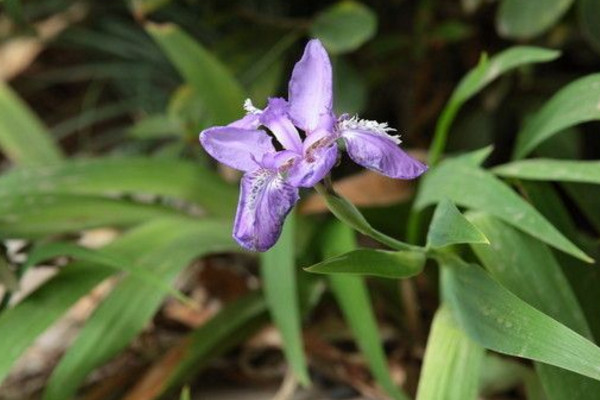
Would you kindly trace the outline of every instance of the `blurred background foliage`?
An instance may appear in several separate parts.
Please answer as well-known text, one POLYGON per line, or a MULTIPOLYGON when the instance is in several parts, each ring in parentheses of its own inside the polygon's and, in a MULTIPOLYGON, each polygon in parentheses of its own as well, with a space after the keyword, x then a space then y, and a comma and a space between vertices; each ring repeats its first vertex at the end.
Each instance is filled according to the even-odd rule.
MULTIPOLYGON (((4 0, 0 6, 0 148, 4 157, 0 182, 0 234, 4 240, 0 268, 0 376, 1 399, 105 399, 200 398, 218 398, 215 390, 233 386, 267 391, 283 382, 275 399, 289 398, 299 383, 308 398, 408 398, 436 399, 501 398, 593 398, 568 396, 586 386, 539 362, 534 365, 488 353, 457 327, 447 305, 460 309, 465 301, 450 293, 440 310, 439 271, 428 266, 423 274, 405 280, 423 270, 424 258, 385 253, 352 253, 349 274, 315 275, 301 269, 360 247, 377 247, 377 242, 334 221, 322 200, 308 190, 275 249, 259 256, 242 252, 229 236, 237 197, 236 173, 213 163, 196 141, 199 130, 240 118, 245 97, 261 108, 269 96, 286 96, 289 74, 308 37, 319 37, 331 55, 334 69, 335 110, 387 122, 401 133, 404 147, 426 161, 494 146, 484 165, 489 168, 530 154, 560 160, 591 160, 600 157, 598 74, 600 67, 600 3, 596 0, 508 0, 274 1, 133 0, 129 1, 4 0), (520 53, 500 53, 517 44, 549 49, 520 48, 520 53), (377 269, 387 263, 404 265, 402 272, 377 269), (547 102, 562 87, 566 94, 547 102), (366 263, 375 277, 364 278, 366 263), (449 392, 453 379, 462 382, 449 392), (456 364, 441 365, 443 358, 456 364)), ((480 295, 512 300, 504 286, 528 303, 590 339, 600 337, 596 269, 550 249, 546 244, 583 258, 581 249, 597 260, 600 225, 598 164, 505 165, 491 171, 515 186, 513 212, 531 213, 529 203, 538 209, 531 226, 492 210, 494 198, 509 198, 479 166, 487 155, 473 154, 433 171, 419 192, 420 209, 448 198, 459 206, 493 214, 467 214, 467 223, 451 203, 439 208, 448 224, 473 224, 491 240, 509 247, 504 254, 485 249, 469 229, 458 243, 475 243, 459 250, 466 260, 478 258, 502 288, 473 271, 462 278, 446 277, 448 287, 469 292, 466 281, 480 282, 480 295), (507 275, 493 268, 505 254, 531 252, 531 259, 511 259, 515 265, 540 267, 531 275, 507 275), (542 290, 528 298, 522 283, 537 279, 542 290), (548 306, 561 290, 566 300, 562 309, 548 306), (544 217, 561 231, 556 236, 544 217), (482 172, 475 178, 464 166, 482 172)), ((431 210, 412 220, 415 184, 381 178, 344 162, 334 172, 335 188, 359 207, 375 230, 422 245, 431 210)), ((525 356, 591 376, 577 364, 525 356)), ((483 342, 485 348, 515 355, 511 344, 483 342)), ((432 223, 429 239, 444 245, 447 232, 436 231, 432 223)), ((543 319, 540 332, 555 326, 543 319)), ((450 258, 440 264, 461 264, 450 258)))

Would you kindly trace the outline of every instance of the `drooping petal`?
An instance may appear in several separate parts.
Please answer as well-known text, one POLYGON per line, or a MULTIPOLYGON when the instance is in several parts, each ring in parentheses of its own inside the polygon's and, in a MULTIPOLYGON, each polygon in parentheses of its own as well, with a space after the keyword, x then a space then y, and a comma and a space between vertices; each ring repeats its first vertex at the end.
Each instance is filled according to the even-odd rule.
POLYGON ((295 125, 309 133, 320 127, 324 129, 330 129, 333 123, 332 108, 332 98, 333 94, 332 81, 332 70, 330 61, 326 51, 318 39, 314 39, 309 41, 301 58, 294 67, 289 84, 289 114, 295 125))
POLYGON ((291 185, 299 187, 312 187, 326 176, 337 162, 338 150, 335 140, 335 136, 331 133, 323 130, 317 131, 311 136, 307 137, 304 143, 303 155, 292 164, 288 172, 287 180, 291 185))
POLYGON ((411 157, 402 150, 398 145, 396 140, 384 133, 375 132, 364 130, 345 130, 340 132, 345 142, 347 152, 352 160, 366 168, 374 170, 382 174, 393 178, 402 179, 413 179, 417 177, 427 170, 427 166, 411 157))
POLYGON ((215 127, 200 132, 200 141, 205 150, 213 157, 220 162, 233 168, 244 171, 251 171, 259 168, 258 162, 262 159, 265 154, 275 152, 271 138, 266 132, 259 130, 250 130, 231 127, 215 127))
POLYGON ((259 169, 250 173, 246 173, 241 180, 241 188, 239 202, 235 220, 233 236, 240 245, 249 250, 256 251, 265 251, 274 245, 280 235, 285 218, 299 198, 298 189, 286 183, 275 170, 259 169))
POLYGON ((299 134, 296 128, 290 120, 288 116, 288 102, 281 98, 270 98, 267 107, 260 116, 260 122, 271 130, 276 138, 282 145, 286 149, 298 152, 299 154, 302 150, 302 142, 299 134))

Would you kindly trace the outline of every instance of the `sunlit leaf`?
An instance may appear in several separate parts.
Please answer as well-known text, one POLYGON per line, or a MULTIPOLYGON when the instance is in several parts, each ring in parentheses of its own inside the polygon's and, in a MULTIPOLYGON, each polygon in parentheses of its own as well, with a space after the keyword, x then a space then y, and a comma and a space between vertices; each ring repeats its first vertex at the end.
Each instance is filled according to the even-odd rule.
MULTIPOLYGON (((232 215, 237 199, 237 191, 235 187, 226 183, 214 173, 205 167, 187 161, 157 158, 133 157, 109 157, 93 159, 71 160, 62 164, 45 167, 22 168, 14 169, 0 177, 0 196, 8 196, 12 199, 14 195, 30 193, 32 202, 38 196, 44 197, 40 193, 47 193, 46 199, 36 203, 36 208, 49 202, 53 194, 126 195, 138 194, 163 196, 187 201, 200 205, 209 212, 216 215, 228 217, 232 215)), ((27 196, 23 196, 23 203, 28 204, 27 196)), ((85 204, 84 197, 81 204, 85 204)))
MULTIPOLYGON (((346 320, 354 333, 354 337, 366 359, 376 380, 382 388, 395 399, 408 399, 392 380, 383 349, 381 345, 381 340, 366 284, 362 278, 353 276, 336 274, 329 277, 331 289, 343 313, 346 320)), ((342 253, 353 250, 356 246, 356 241, 354 233, 350 228, 338 221, 334 221, 327 226, 324 234, 323 253, 325 257, 334 257, 342 253)))
POLYGON ((302 384, 306 385, 310 383, 303 347, 301 329, 301 322, 297 286, 297 271, 295 259, 296 255, 295 242, 295 217, 292 213, 287 219, 280 238, 273 248, 266 252, 261 254, 261 275, 263 280, 264 292, 270 313, 283 338, 283 347, 286 357, 296 376, 302 384))
POLYGON ((516 178, 529 180, 550 181, 558 181, 600 184, 600 161, 579 161, 563 160, 541 159, 531 159, 518 161, 498 166, 492 170, 495 174, 506 177, 516 178))
POLYGON ((184 78, 195 90, 202 100, 205 111, 209 114, 205 122, 206 126, 215 125, 223 125, 241 117, 243 113, 242 106, 245 94, 239 84, 226 67, 197 41, 174 24, 164 24, 160 25, 149 23, 145 27, 184 78))
POLYGON ((0 150, 14 163, 22 165, 45 165, 59 162, 62 157, 61 152, 51 138, 50 134, 39 119, 15 93, 4 83, 0 82, 0 150))
POLYGON ((456 400, 463 400, 476 399, 477 397, 484 353, 485 349, 470 339, 457 324, 448 307, 442 306, 435 314, 427 343, 416 399, 421 400, 435 400, 439 399, 456 400))

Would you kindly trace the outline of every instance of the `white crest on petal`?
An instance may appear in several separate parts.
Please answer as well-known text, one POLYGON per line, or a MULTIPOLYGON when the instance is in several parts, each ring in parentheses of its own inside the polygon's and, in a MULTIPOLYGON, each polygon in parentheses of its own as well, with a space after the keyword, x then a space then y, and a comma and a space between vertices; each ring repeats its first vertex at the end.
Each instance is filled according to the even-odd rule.
POLYGON ((258 115, 262 113, 263 111, 255 107, 252 102, 250 98, 247 98, 244 102, 243 107, 247 114, 258 115))
POLYGON ((347 130, 363 130, 387 137, 394 141, 396 144, 400 144, 401 141, 397 133, 393 135, 389 133, 397 130, 388 126, 387 122, 380 123, 380 122, 373 120, 360 119, 357 115, 350 117, 347 114, 342 116, 338 119, 336 127, 338 131, 347 130))

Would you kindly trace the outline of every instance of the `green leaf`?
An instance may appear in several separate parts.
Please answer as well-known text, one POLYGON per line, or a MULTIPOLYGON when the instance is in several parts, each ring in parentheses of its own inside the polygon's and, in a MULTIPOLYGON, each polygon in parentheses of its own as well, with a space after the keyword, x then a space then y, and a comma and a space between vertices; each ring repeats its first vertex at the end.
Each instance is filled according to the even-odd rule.
POLYGON ((328 8, 318 15, 310 27, 310 33, 321 40, 326 48, 333 54, 338 54, 348 52, 355 50, 369 40, 375 35, 377 28, 377 15, 369 8, 361 3, 349 0, 344 0, 328 8))
POLYGON ((286 358, 299 381, 304 385, 308 385, 310 381, 303 348, 301 325, 301 319, 299 303, 297 281, 297 272, 295 260, 296 253, 295 248, 295 216, 291 214, 284 225, 281 236, 273 248, 266 252, 261 254, 261 272, 265 297, 272 317, 283 338, 283 347, 286 358))
POLYGON ((22 268, 26 269, 43 261, 62 256, 68 256, 84 262, 105 266, 116 270, 130 273, 146 283, 153 286, 165 294, 170 294, 184 303, 191 301, 179 291, 173 288, 162 280, 156 277, 153 273, 146 269, 140 268, 128 257, 123 255, 115 254, 109 250, 103 249, 94 250, 66 242, 56 242, 41 245, 33 249, 28 255, 27 261, 22 268))
MULTIPOLYGON (((362 277, 335 275, 329 277, 331 289, 343 313, 345 318, 353 332, 355 338, 371 369, 373 375, 382 388, 395 399, 404 399, 408 398, 395 384, 392 380, 383 349, 381 345, 381 338, 378 331, 377 322, 371 304, 367 287, 362 277)), ((323 253, 325 257, 334 257, 341 253, 350 251, 356 247, 354 232, 348 227, 338 221, 334 221, 328 225, 325 231, 323 241, 323 253)))
POLYGON ((488 240, 482 232, 474 226, 465 218, 451 201, 444 199, 437 206, 430 225, 427 237, 427 245, 436 248, 446 247, 450 245, 468 243, 484 243, 489 244, 488 240))
POLYGON ((372 227, 361 213, 353 204, 343 197, 335 193, 330 192, 320 185, 314 187, 320 195, 322 195, 329 209, 338 219, 359 232, 376 240, 394 249, 401 250, 414 250, 419 248, 390 237, 377 230, 372 227))
POLYGON ((12 366, 25 351, 30 347, 34 340, 59 318, 80 298, 85 295, 104 279, 114 272, 112 269, 95 266, 90 266, 83 263, 73 263, 63 269, 54 277, 16 306, 0 314, 0 335, 4 338, 0 342, 0 349, 2 356, 0 360, 0 382, 5 379, 12 366))
POLYGON ((34 238, 56 233, 75 232, 85 229, 103 226, 109 226, 126 227, 162 217, 186 215, 174 208, 158 205, 137 203, 126 200, 119 200, 93 196, 62 194, 27 194, 25 195, 2 196, 0 203, 0 237, 6 238, 15 237, 34 238))
MULTIPOLYGON (((481 213, 469 215, 470 220, 490 238, 493 246, 472 245, 473 249, 491 275, 501 284, 524 301, 582 335, 591 339, 592 336, 584 315, 570 286, 559 265, 550 250, 543 244, 496 219, 481 213), (510 260, 505 256, 512 253, 510 260)), ((600 382, 583 377, 579 375, 544 364, 538 364, 536 368, 550 398, 569 400, 575 398, 592 400, 600 388, 600 382), (574 393, 581 393, 577 397, 574 393)))
POLYGON ((579 25, 585 37, 592 46, 600 53, 600 25, 597 23, 600 18, 600 6, 596 0, 578 0, 577 5, 578 17, 579 25))
POLYGON ((507 49, 488 60, 485 55, 480 59, 479 64, 460 81, 449 100, 436 124, 436 130, 430 152, 429 163, 434 166, 442 155, 447 139, 449 129, 462 105, 498 77, 517 67, 533 63, 548 62, 558 58, 560 53, 556 51, 536 47, 524 46, 518 46, 507 49))
MULTIPOLYGON (((164 292, 136 276, 128 275, 122 279, 116 287, 88 320, 78 336, 54 371, 48 383, 44 397, 46 400, 71 398, 80 384, 91 371, 110 359, 121 350, 141 331, 158 309, 164 297, 164 292)), ((231 240, 229 228, 222 223, 205 221, 191 221, 183 219, 158 220, 139 229, 138 236, 151 236, 146 243, 134 243, 135 246, 145 246, 135 262, 138 268, 148 269, 158 279, 169 282, 195 258, 209 253, 237 249, 236 244, 231 240)), ((125 254, 130 254, 135 248, 126 248, 125 254)))
POLYGON ((447 256, 441 261, 444 267, 442 271, 445 291, 444 295, 460 325, 472 339, 488 349, 502 353, 530 359, 563 368, 600 381, 600 348, 582 336, 521 300, 494 280, 478 266, 465 263, 456 257, 447 256))
POLYGON ((62 158, 62 153, 53 141, 49 133, 38 118, 18 96, 4 83, 0 82, 0 148, 10 160, 17 164, 24 165, 45 165, 59 162, 62 158))
POLYGON ((541 159, 531 159, 518 161, 498 166, 491 171, 496 174, 505 177, 516 178, 528 180, 549 181, 557 181, 600 184, 600 161, 577 161, 563 160, 541 159))
MULTIPOLYGON (((0 350, 3 355, 0 359, 0 382, 5 378, 13 364, 38 336, 42 333, 57 319, 61 316, 81 297, 85 295, 103 280, 113 274, 114 270, 100 265, 78 262, 74 262, 61 269, 59 273, 48 282, 35 291, 13 308, 0 314, 0 335, 4 340, 0 341, 0 350)), ((130 258, 135 259, 145 255, 148 248, 155 248, 163 237, 164 232, 158 232, 155 228, 157 221, 150 224, 144 225, 125 234, 104 248, 130 258)))
POLYGON ((183 77, 195 90, 202 100, 204 108, 209 117, 204 121, 206 126, 215 125, 223 125, 241 117, 243 113, 242 106, 244 99, 244 91, 226 67, 197 41, 173 24, 157 24, 149 23, 145 26, 148 32, 158 44, 183 77))
POLYGON ((446 306, 442 306, 435 314, 428 340, 417 392, 416 400, 435 400, 439 399, 456 400, 463 400, 476 399, 485 351, 483 347, 473 341, 463 332, 454 319, 451 312, 446 306))
POLYGON ((594 261, 570 241, 552 225, 533 207, 490 173, 472 165, 470 154, 463 158, 457 158, 445 161, 425 175, 415 203, 416 209, 421 209, 428 205, 439 202, 446 198, 458 205, 486 212, 497 217, 521 230, 558 249, 587 262, 594 261))
POLYGON ((563 130, 584 122, 600 120, 600 74, 592 74, 574 81, 561 89, 529 120, 525 124, 523 128, 519 133, 514 151, 513 158, 518 159, 523 158, 536 148, 539 144, 563 130))
POLYGON ((405 278, 417 275, 422 271, 425 261, 425 256, 423 252, 415 251, 390 251, 370 249, 359 249, 334 257, 328 259, 305 269, 306 271, 314 273, 331 274, 347 274, 371 276, 375 276, 387 278, 405 278))
POLYGON ((525 1, 519 0, 503 0, 500 4, 496 18, 496 26, 500 35, 508 38, 521 39, 530 39, 543 33, 553 26, 568 10, 572 4, 574 0, 529 0, 525 1))
POLYGON ((190 162, 170 159, 139 157, 106 157, 106 158, 71 160, 64 163, 47 167, 17 168, 0 177, 0 196, 14 195, 31 193, 35 197, 40 193, 102 195, 121 195, 136 194, 164 196, 187 201, 200 205, 209 212, 218 216, 229 217, 233 215, 237 198, 237 191, 235 187, 226 183, 214 173, 203 166, 190 162))
POLYGON ((183 133, 183 126, 172 116, 164 114, 156 114, 144 118, 135 123, 128 131, 128 134, 135 138, 144 140, 153 139, 162 139, 168 137, 182 137, 183 133))

